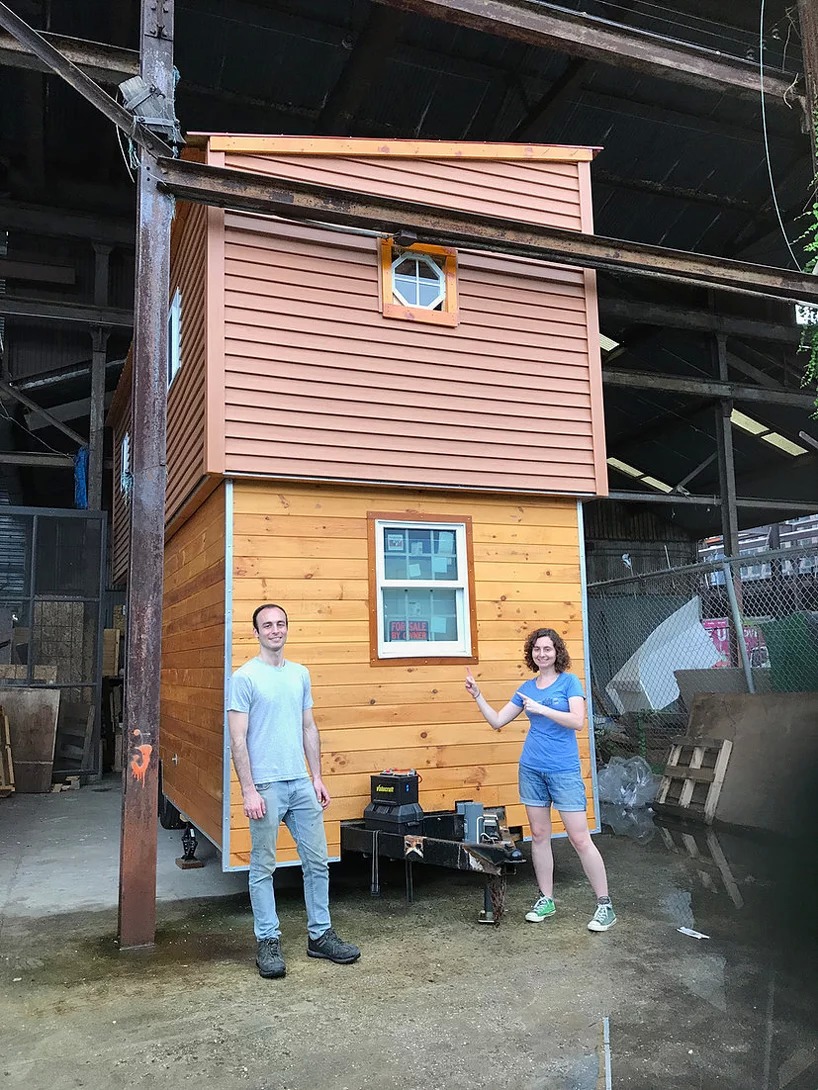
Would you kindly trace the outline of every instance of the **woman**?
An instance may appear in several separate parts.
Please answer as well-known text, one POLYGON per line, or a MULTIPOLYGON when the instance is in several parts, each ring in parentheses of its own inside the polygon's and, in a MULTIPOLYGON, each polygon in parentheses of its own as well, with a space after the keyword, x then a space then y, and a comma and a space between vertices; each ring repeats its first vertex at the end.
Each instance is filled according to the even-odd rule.
POLYGON ((587 824, 585 788, 581 775, 577 735, 585 723, 585 700, 580 680, 568 671, 571 664, 565 644, 557 632, 549 628, 539 628, 530 633, 524 644, 524 663, 538 676, 525 682, 498 713, 487 703, 471 673, 467 672, 466 687, 484 718, 494 730, 500 730, 524 710, 530 722, 519 765, 519 788, 521 802, 525 805, 532 836, 532 861, 541 894, 525 918, 531 922, 540 922, 554 915, 551 805, 558 810, 569 838, 597 898, 597 908, 587 928, 595 932, 607 931, 617 921, 608 892, 604 862, 590 836, 587 824))

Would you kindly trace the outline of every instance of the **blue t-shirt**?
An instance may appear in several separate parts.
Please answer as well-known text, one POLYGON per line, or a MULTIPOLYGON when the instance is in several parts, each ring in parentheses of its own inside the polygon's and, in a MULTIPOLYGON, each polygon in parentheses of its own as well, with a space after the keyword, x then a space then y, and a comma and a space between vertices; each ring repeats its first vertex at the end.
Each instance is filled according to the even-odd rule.
POLYGON ((309 671, 304 666, 287 660, 279 667, 269 665, 256 656, 232 674, 228 710, 248 713, 247 747, 254 784, 308 777, 303 746, 303 712, 313 706, 309 671))
MULTIPOLYGON (((579 750, 576 730, 560 725, 545 715, 529 714, 530 726, 520 758, 520 763, 537 771, 548 773, 571 772, 580 772, 579 750)), ((523 706, 521 692, 534 701, 564 712, 570 711, 569 697, 584 696, 582 684, 574 674, 563 671, 549 687, 541 689, 537 687, 536 678, 531 678, 518 687, 510 701, 519 707, 523 706)))

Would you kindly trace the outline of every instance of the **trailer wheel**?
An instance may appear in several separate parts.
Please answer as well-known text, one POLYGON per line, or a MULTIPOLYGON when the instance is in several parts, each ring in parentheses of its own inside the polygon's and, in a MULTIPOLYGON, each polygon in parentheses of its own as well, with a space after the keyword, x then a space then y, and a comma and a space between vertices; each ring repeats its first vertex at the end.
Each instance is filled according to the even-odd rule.
POLYGON ((167 830, 176 830, 184 828, 186 823, 182 819, 179 811, 167 798, 164 794, 162 788, 162 780, 161 765, 160 763, 159 776, 158 807, 158 813, 160 825, 167 830))

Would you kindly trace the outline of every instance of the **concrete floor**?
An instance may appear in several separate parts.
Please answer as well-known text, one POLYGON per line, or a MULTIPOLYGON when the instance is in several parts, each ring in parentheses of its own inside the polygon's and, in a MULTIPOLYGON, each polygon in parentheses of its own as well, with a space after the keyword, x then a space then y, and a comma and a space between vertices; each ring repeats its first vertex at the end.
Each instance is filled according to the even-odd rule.
POLYGON ((366 866, 357 859, 333 868, 333 916, 338 932, 361 943, 364 955, 356 966, 340 967, 306 958, 299 874, 285 871, 279 897, 288 974, 284 981, 262 982, 253 967, 254 946, 244 875, 223 875, 212 852, 203 870, 182 872, 172 862, 180 852, 178 833, 159 832, 159 926, 157 948, 146 954, 120 954, 115 945, 119 800, 115 782, 73 793, 0 799, 0 1089, 55 1090, 82 1087, 182 1087, 203 1079, 210 1090, 366 1090, 370 1088, 556 1090, 724 1088, 732 1090, 814 1090, 818 1085, 818 941, 815 906, 816 849, 720 832, 716 840, 662 831, 647 816, 607 815, 620 834, 597 839, 608 865, 620 921, 610 933, 592 936, 584 927, 594 904, 568 843, 556 841, 558 915, 540 926, 523 922, 535 888, 527 867, 509 882, 507 917, 498 929, 474 922, 482 897, 477 878, 417 867, 415 905, 403 903, 402 866, 383 867, 384 896, 370 898, 366 866), (682 925, 711 936, 700 940, 678 933, 682 925))

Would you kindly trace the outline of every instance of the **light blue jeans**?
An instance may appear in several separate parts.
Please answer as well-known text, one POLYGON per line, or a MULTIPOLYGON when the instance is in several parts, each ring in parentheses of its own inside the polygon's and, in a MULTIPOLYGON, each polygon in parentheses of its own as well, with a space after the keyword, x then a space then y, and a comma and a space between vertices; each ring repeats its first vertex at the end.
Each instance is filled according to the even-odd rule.
POLYGON ((276 851, 278 831, 282 819, 295 840, 302 865, 304 890, 309 937, 318 938, 331 926, 328 903, 329 897, 329 870, 322 808, 317 799, 311 779, 305 778, 257 784, 257 789, 265 801, 266 813, 262 819, 250 819, 251 845, 249 876, 249 890, 254 919, 254 929, 257 940, 280 937, 280 929, 275 900, 273 877, 276 866, 276 851))

